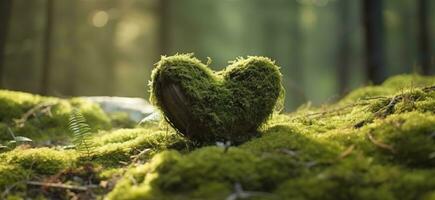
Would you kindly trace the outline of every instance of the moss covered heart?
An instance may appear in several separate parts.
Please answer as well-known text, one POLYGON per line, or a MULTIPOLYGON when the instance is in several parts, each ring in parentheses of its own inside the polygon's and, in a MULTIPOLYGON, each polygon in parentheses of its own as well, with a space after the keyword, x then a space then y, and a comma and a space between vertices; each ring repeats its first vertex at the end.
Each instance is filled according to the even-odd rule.
POLYGON ((178 132, 198 143, 208 143, 220 141, 242 142, 257 134, 257 129, 272 113, 279 99, 283 97, 284 93, 281 81, 281 74, 278 67, 269 58, 252 56, 245 59, 240 58, 233 62, 223 70, 216 73, 190 54, 182 54, 163 58, 157 63, 157 67, 153 70, 151 80, 151 94, 150 101, 162 110, 166 119, 178 132))

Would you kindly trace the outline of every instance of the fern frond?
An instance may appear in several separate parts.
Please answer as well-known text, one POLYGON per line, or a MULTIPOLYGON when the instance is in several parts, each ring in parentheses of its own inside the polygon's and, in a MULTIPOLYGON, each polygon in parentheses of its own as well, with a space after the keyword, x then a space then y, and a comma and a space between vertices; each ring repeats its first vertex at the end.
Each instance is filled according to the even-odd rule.
POLYGON ((85 118, 81 113, 79 110, 75 109, 74 108, 70 115, 69 122, 69 128, 73 134, 73 142, 77 151, 79 151, 83 153, 88 157, 92 154, 93 146, 91 139, 90 141, 91 129, 85 118))

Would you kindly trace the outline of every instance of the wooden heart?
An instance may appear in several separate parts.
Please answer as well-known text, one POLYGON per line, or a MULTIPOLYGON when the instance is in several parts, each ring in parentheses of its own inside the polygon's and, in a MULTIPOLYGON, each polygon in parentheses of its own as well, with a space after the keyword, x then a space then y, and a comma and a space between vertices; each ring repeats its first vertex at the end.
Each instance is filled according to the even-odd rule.
POLYGON ((161 109, 167 121, 179 132, 190 139, 199 143, 209 143, 220 141, 242 142, 256 135, 258 127, 271 115, 279 98, 283 97, 283 92, 281 81, 281 74, 278 67, 269 58, 252 56, 245 59, 240 58, 233 62, 222 71, 215 72, 190 54, 162 57, 153 71, 150 84, 151 90, 150 101, 161 109))

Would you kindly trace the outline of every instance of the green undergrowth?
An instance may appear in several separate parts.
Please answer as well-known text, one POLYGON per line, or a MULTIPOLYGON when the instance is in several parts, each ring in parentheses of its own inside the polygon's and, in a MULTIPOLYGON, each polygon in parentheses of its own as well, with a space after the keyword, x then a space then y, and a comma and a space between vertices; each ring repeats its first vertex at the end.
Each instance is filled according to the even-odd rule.
POLYGON ((32 180, 45 181, 66 173, 64 171, 70 171, 90 164, 95 169, 100 169, 91 176, 101 177, 97 181, 111 179, 110 175, 117 174, 130 166, 138 165, 145 162, 157 153, 166 149, 175 149, 181 151, 185 151, 189 148, 190 143, 174 132, 169 132, 157 127, 150 128, 120 129, 113 131, 101 131, 96 133, 90 139, 93 146, 91 155, 81 153, 73 149, 69 150, 62 149, 62 147, 50 148, 45 147, 39 148, 33 148, 28 145, 22 145, 12 150, 0 154, 1 165, 0 163, 0 174, 8 174, 8 176, 1 176, 0 181, 0 191, 6 190, 11 183, 18 182, 20 187, 13 186, 17 189, 26 189, 26 182, 32 180))
POLYGON ((30 138, 36 143, 41 144, 59 143, 61 144, 66 142, 70 135, 68 128, 69 115, 73 108, 77 108, 86 118, 94 130, 111 129, 110 119, 101 109, 98 105, 79 98, 66 99, 62 99, 50 97, 44 97, 27 93, 4 90, 0 90, 0 143, 4 143, 13 139, 12 134, 16 136, 22 136, 30 138))
POLYGON ((23 145, 0 154, 0 196, 20 199, 35 195, 36 186, 29 185, 27 181, 34 181, 83 186, 91 184, 99 186, 87 192, 47 188, 40 198, 57 199, 70 199, 72 194, 83 195, 87 198, 123 199, 272 199, 422 199, 431 200, 435 198, 435 124, 435 78, 412 75, 401 75, 389 79, 379 86, 370 86, 357 89, 336 103, 317 107, 302 106, 295 112, 284 114, 275 114, 259 129, 261 135, 237 146, 216 145, 196 146, 163 123, 149 123, 137 128, 96 131, 92 136, 93 150, 92 155, 83 155, 73 149, 67 149, 62 146, 36 148, 29 145, 23 145), (80 177, 88 182, 82 182, 75 177, 80 177))
POLYGON ((222 147, 205 147, 196 149, 186 154, 175 151, 164 151, 154 156, 151 161, 128 171, 109 195, 109 199, 223 199, 237 196, 252 199, 434 199, 435 188, 435 104, 435 78, 404 75, 391 78, 380 86, 370 86, 355 90, 349 94, 342 100, 335 104, 316 107, 303 106, 295 112, 284 115, 275 114, 261 130, 262 136, 238 146, 226 149, 222 147))

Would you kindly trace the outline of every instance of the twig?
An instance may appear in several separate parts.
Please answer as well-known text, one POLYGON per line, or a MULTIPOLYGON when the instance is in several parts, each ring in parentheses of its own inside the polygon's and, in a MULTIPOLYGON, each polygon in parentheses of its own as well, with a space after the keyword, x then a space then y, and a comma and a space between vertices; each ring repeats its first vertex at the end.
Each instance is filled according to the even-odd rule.
POLYGON ((19 181, 17 182, 16 182, 12 184, 5 188, 5 189, 0 196, 0 199, 6 199, 6 197, 14 187, 15 187, 19 184, 25 181, 19 181))
POLYGON ((355 147, 355 145, 352 145, 350 146, 338 156, 339 161, 340 160, 346 157, 352 153, 355 147))
POLYGON ((65 189, 81 191, 87 191, 91 189, 98 188, 98 185, 97 185, 77 186, 65 184, 59 183, 48 183, 33 181, 27 181, 26 183, 29 185, 40 186, 45 187, 49 187, 65 189))
POLYGON ((134 186, 138 185, 138 183, 136 179, 132 176, 128 176, 128 177, 134 186))
POLYGON ((43 103, 35 106, 22 115, 21 118, 15 120, 15 124, 16 123, 18 127, 22 127, 24 124, 32 115, 35 116, 36 112, 40 111, 47 112, 51 115, 51 110, 50 110, 53 105, 56 105, 53 103, 43 103))
POLYGON ((292 157, 296 157, 298 156, 298 152, 294 150, 292 150, 285 148, 281 148, 279 151, 288 155, 292 157))
POLYGON ((375 139, 371 133, 367 133, 368 139, 376 146, 380 148, 388 150, 392 152, 392 153, 396 153, 395 149, 390 145, 383 143, 375 139))
POLYGON ((137 154, 129 157, 132 158, 133 158, 132 163, 135 163, 139 160, 140 156, 141 156, 151 151, 151 149, 149 148, 147 148, 141 151, 137 154))
POLYGON ((255 196, 258 196, 269 195, 271 194, 263 192, 249 191, 244 191, 241 184, 239 183, 235 183, 234 186, 234 192, 227 197, 226 200, 230 200, 245 199, 255 196))
POLYGON ((373 114, 380 117, 385 117, 391 113, 393 112, 394 106, 404 97, 401 95, 396 95, 398 96, 394 96, 387 105, 381 108, 373 114))
POLYGON ((14 133, 13 132, 10 127, 7 127, 7 129, 10 134, 15 141, 15 139, 16 137, 14 133))

